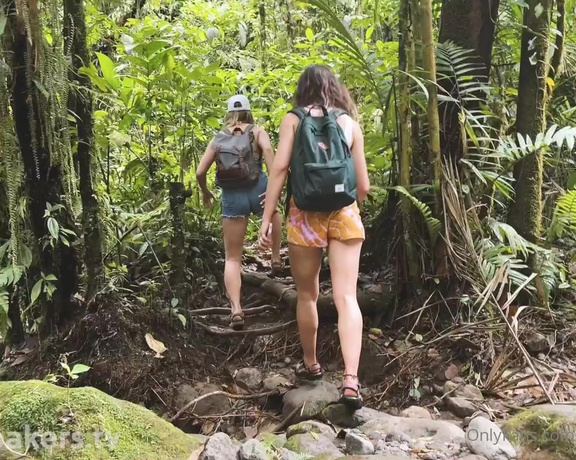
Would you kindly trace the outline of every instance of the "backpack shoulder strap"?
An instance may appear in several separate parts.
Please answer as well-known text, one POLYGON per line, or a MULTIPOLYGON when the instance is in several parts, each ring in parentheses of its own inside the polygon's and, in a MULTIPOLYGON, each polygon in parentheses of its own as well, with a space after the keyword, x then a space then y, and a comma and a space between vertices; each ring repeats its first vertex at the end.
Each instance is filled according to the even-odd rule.
POLYGON ((330 110, 330 115, 335 119, 336 119, 343 115, 349 115, 347 111, 339 109, 335 109, 331 111, 330 110))
POLYGON ((307 113, 305 109, 301 108, 296 108, 291 110, 287 113, 290 113, 295 114, 301 121, 307 114, 307 113))
POLYGON ((251 133, 253 131, 254 127, 254 125, 252 124, 248 124, 243 132, 245 134, 251 133))

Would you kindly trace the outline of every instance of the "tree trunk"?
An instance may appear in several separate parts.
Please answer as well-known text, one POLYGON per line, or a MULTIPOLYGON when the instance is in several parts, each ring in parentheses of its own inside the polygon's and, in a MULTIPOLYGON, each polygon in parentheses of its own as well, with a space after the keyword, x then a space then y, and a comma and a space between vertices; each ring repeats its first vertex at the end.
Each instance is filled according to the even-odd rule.
POLYGON ((551 61, 550 73, 550 77, 554 79, 558 78, 561 74, 563 70, 563 66, 565 46, 565 29, 566 15, 565 0, 557 0, 557 11, 558 15, 556 23, 556 28, 558 32, 556 36, 554 54, 551 61))
MULTIPOLYGON (((409 74, 414 72, 415 62, 415 51, 413 31, 411 16, 411 0, 402 0, 400 4, 400 15, 399 66, 401 71, 398 77, 398 107, 400 156, 399 163, 399 185, 409 191, 411 183, 412 153, 413 149, 411 131, 411 113, 410 108, 411 102, 410 95, 409 74)), ((408 277, 415 290, 419 285, 420 278, 419 261, 415 246, 412 203, 408 197, 402 195, 401 200, 402 224, 404 255, 408 272, 408 277)))
POLYGON ((486 76, 490 73, 493 46, 495 35, 495 27, 498 15, 500 0, 443 0, 442 4, 439 43, 450 41, 465 49, 474 50, 486 68, 486 76))
MULTIPOLYGON (((57 277, 56 290, 52 298, 43 297, 44 330, 49 330, 60 322, 71 306, 71 296, 77 292, 78 280, 76 252, 72 246, 66 246, 60 239, 53 247, 48 243, 50 236, 44 216, 47 202, 53 205, 61 204, 63 193, 61 167, 51 162, 49 144, 44 131, 48 126, 43 118, 51 115, 44 112, 46 102, 33 83, 43 57, 40 42, 41 35, 39 14, 36 0, 22 1, 17 10, 15 0, 7 0, 8 20, 8 49, 11 53, 12 61, 12 71, 11 102, 15 128, 24 165, 26 186, 29 194, 28 204, 32 231, 36 242, 40 269, 45 275, 52 274, 57 277)), ((72 220, 64 209, 64 218, 59 222, 69 224, 72 220)))
POLYGON ((172 182, 170 185, 170 207, 172 215, 172 230, 171 253, 171 284, 175 294, 179 301, 180 305, 183 305, 186 289, 185 281, 186 267, 186 256, 184 230, 184 207, 186 198, 191 197, 191 192, 185 189, 184 184, 177 182, 172 182))
POLYGON ((90 301, 97 292, 103 281, 104 273, 98 203, 93 185, 92 168, 93 124, 91 86, 90 78, 79 73, 80 68, 89 64, 89 57, 87 47, 85 13, 83 0, 65 0, 64 9, 64 16, 66 20, 66 49, 71 49, 72 59, 72 70, 69 77, 83 91, 77 91, 69 98, 71 112, 75 114, 75 122, 77 129, 77 148, 82 206, 82 215, 84 238, 84 258, 87 272, 86 287, 86 300, 90 301))
POLYGON ((441 205, 441 189, 442 167, 440 137, 440 127, 438 103, 438 93, 436 83, 436 69, 435 46, 433 34, 432 0, 420 0, 420 28, 423 42, 422 51, 423 68, 428 90, 428 103, 427 107, 428 117, 429 144, 434 174, 434 187, 436 194, 436 211, 437 217, 440 213, 441 205))
MULTIPOLYGON (((545 129, 545 119, 547 95, 548 53, 551 13, 553 0, 528 0, 529 5, 524 12, 524 26, 522 35, 516 128, 517 132, 524 136, 528 135, 533 139, 545 129), (536 9, 540 4, 544 8, 540 15, 536 9)), ((541 193, 543 169, 543 153, 539 151, 527 156, 518 163, 514 170, 514 176, 516 180, 515 191, 515 199, 509 211, 508 221, 524 238, 533 243, 539 243, 542 208, 542 197, 541 193)))
MULTIPOLYGON (((439 42, 444 43, 450 41, 463 48, 475 51, 480 62, 484 65, 486 79, 490 74, 492 51, 495 35, 495 27, 498 15, 500 0, 443 0, 442 6, 439 42)), ((444 156, 457 160, 461 158, 464 152, 463 146, 464 140, 463 132, 459 118, 459 107, 454 103, 444 102, 441 107, 441 119, 443 123, 441 136, 441 145, 444 156)), ((456 95, 457 89, 453 80, 444 78, 439 83, 447 94, 456 95)))

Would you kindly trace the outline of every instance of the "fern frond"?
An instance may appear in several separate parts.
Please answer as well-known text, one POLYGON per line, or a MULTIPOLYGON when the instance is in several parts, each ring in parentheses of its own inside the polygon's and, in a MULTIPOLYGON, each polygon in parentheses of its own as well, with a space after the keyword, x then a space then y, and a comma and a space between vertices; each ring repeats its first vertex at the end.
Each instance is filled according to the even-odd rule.
POLYGON ((441 223, 438 219, 434 217, 431 209, 427 204, 422 202, 415 197, 405 188, 401 186, 394 186, 389 188, 390 190, 394 190, 398 192, 404 196, 410 199, 415 208, 419 211, 425 220, 428 229, 429 235, 432 244, 433 246, 441 231, 441 223))
POLYGON ((572 189, 567 192, 558 199, 552 222, 548 231, 549 233, 548 240, 552 240, 556 238, 560 238, 568 231, 572 233, 572 235, 576 235, 576 189, 572 189))
POLYGON ((517 255, 519 251, 524 256, 525 260, 532 248, 532 244, 521 236, 517 232, 513 227, 508 224, 498 221, 492 218, 488 218, 487 221, 492 234, 503 244, 507 244, 508 248, 511 250, 513 255, 517 255))

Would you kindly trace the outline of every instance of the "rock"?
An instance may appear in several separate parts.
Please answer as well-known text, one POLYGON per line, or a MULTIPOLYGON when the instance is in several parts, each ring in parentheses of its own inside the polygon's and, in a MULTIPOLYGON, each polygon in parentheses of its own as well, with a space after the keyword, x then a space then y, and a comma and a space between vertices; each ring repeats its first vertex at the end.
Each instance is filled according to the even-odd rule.
POLYGON ((238 460, 270 460, 271 458, 263 444, 259 441, 255 439, 248 439, 240 448, 238 452, 238 460))
POLYGON ((527 350, 532 353, 537 353, 545 351, 549 349, 550 345, 546 336, 538 332, 534 331, 529 333, 525 339, 524 344, 527 350))
POLYGON ((283 402, 284 403, 283 412, 285 418, 297 408, 303 404, 300 414, 296 418, 296 422, 308 418, 312 418, 318 414, 320 414, 325 407, 339 399, 339 393, 337 387, 333 384, 322 380, 320 381, 307 383, 295 389, 289 391, 284 395, 283 402))
POLYGON ((262 433, 255 437, 259 441, 263 444, 266 449, 271 450, 276 450, 282 448, 286 444, 287 438, 285 434, 262 433))
POLYGON ((377 455, 357 455, 341 457, 342 460, 346 459, 349 460, 406 460, 407 456, 397 456, 385 454, 380 455, 376 454, 377 455))
POLYGON ((327 437, 332 437, 336 436, 335 431, 329 426, 319 422, 315 421, 305 421, 289 427, 286 433, 286 437, 289 439, 293 436, 299 434, 312 433, 321 434, 327 437))
MULTIPOLYGON (((87 437, 96 433, 109 433, 111 438, 117 440, 114 449, 114 457, 120 459, 185 459, 197 448, 203 444, 196 436, 186 434, 151 411, 135 404, 117 399, 91 387, 72 388, 68 389, 38 381, 12 381, 0 383, 0 431, 4 436, 4 440, 12 449, 22 452, 27 451, 25 432, 22 427, 28 426, 30 431, 55 431, 58 435, 64 431, 82 433, 87 437), (69 418, 70 408, 73 408, 74 416, 69 418), (20 441, 18 446, 12 443, 16 438, 20 441)), ((52 446, 50 458, 59 458, 100 459, 109 458, 107 449, 92 443, 87 442, 81 446, 77 443, 70 442, 64 447, 52 446)), ((1 453, 0 458, 9 458, 1 453)))
POLYGON ((343 456, 342 452, 336 447, 330 438, 322 435, 308 433, 306 434, 298 434, 291 437, 286 444, 284 448, 301 454, 305 454, 312 457, 323 456, 321 460, 326 460, 339 458, 343 456))
POLYGON ((371 420, 387 416, 388 414, 364 407, 362 409, 355 411, 351 410, 346 406, 342 404, 335 404, 327 407, 322 411, 321 418, 324 420, 336 425, 346 428, 356 428, 371 420))
POLYGON ((259 369, 255 368, 245 368, 238 370, 235 376, 235 381, 238 386, 239 387, 245 390, 252 391, 259 390, 262 385, 262 375, 259 369))
POLYGON ((281 390, 285 388, 291 388, 292 384, 289 379, 281 375, 273 375, 264 379, 263 386, 263 391, 266 392, 272 391, 277 389, 281 390))
POLYGON ((483 401, 484 399, 483 395, 480 389, 479 389, 473 385, 468 384, 466 385, 461 385, 452 381, 447 381, 444 385, 443 390, 443 394, 445 395, 449 394, 450 397, 460 397, 469 399, 477 401, 483 401))
POLYGON ((402 458, 406 458, 410 456, 411 447, 408 442, 401 442, 393 441, 388 443, 380 439, 376 444, 375 448, 376 454, 380 454, 390 456, 394 455, 402 458))
POLYGON ((472 416, 477 410, 476 406, 469 400, 465 398, 459 397, 448 397, 446 401, 448 409, 455 415, 461 418, 472 416))
POLYGON ((466 435, 466 444, 472 453, 484 456, 489 460, 506 460, 516 458, 517 454, 511 443, 506 439, 504 434, 496 424, 483 417, 476 417, 470 423, 466 435))
POLYGON ((576 405, 546 405, 533 406, 531 409, 522 412, 505 422, 502 428, 504 433, 512 443, 530 448, 534 450, 546 451, 569 458, 573 458, 576 451, 576 405))
POLYGON ((203 452, 199 455, 199 460, 237 460, 238 449, 227 434, 223 433, 216 433, 207 440, 203 452))
POLYGON ((422 407, 418 406, 411 406, 404 410, 400 413, 400 417, 411 418, 432 419, 432 416, 428 410, 422 407))
POLYGON ((470 454, 472 455, 467 455, 463 457, 460 458, 460 460, 487 460, 486 457, 480 455, 470 454))
POLYGON ((414 439, 427 438, 431 441, 427 447, 431 449, 441 450, 447 452, 459 451, 461 446, 465 441, 465 434, 462 429, 449 422, 437 420, 414 419, 398 417, 382 414, 385 416, 370 421, 361 426, 361 431, 367 435, 371 440, 397 441, 410 443, 414 439))
POLYGON ((277 454, 278 460, 302 460, 302 456, 285 448, 281 448, 277 454))
POLYGON ((355 430, 351 430, 345 435, 346 450, 349 454, 358 455, 370 455, 374 453, 375 449, 373 443, 362 433, 355 430))
MULTIPOLYGON (((183 384, 178 387, 175 393, 174 400, 174 405, 179 408, 184 406, 189 402, 198 397, 209 393, 221 390, 218 385, 210 383, 198 383, 193 387, 187 384, 183 384)), ((229 399, 224 395, 215 395, 202 400, 188 410, 187 413, 193 413, 200 416, 219 415, 228 411, 231 408, 229 399)))

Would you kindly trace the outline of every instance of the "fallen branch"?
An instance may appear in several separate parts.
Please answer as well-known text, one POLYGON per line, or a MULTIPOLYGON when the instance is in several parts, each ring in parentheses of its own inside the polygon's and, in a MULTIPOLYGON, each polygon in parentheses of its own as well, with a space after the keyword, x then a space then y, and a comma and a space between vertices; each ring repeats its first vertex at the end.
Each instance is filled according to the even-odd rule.
POLYGON ((224 336, 254 336, 269 335, 275 333, 280 332, 286 329, 296 323, 296 320, 294 320, 284 323, 278 325, 265 328, 239 330, 225 329, 200 323, 195 323, 207 332, 215 335, 224 336))
MULTIPOLYGON (((271 279, 264 275, 244 272, 242 275, 243 282, 250 285, 259 287, 269 294, 274 296, 287 307, 295 309, 297 302, 297 294, 295 289, 286 285, 279 281, 271 279)), ((390 284, 385 286, 382 293, 373 293, 366 290, 359 289, 357 293, 358 302, 361 310, 364 315, 370 315, 380 313, 392 305, 396 297, 395 287, 390 284)), ((337 313, 332 294, 320 294, 317 304, 318 311, 321 316, 328 317, 334 317, 337 313)))
POLYGON ((304 405, 304 403, 300 403, 297 407, 296 406, 285 419, 279 424, 274 428, 273 433, 280 433, 284 431, 291 425, 292 421, 299 412, 300 412, 304 405))
MULTIPOLYGON (((189 310, 189 315, 192 316, 222 315, 230 315, 232 309, 223 307, 212 307, 208 308, 193 310, 189 310)), ((276 307, 272 305, 263 305, 263 306, 251 308, 247 308, 243 309, 244 314, 247 316, 255 315, 276 309, 276 307)))
POLYGON ((226 395, 229 399, 240 400, 245 400, 258 399, 267 397, 276 396, 280 394, 280 390, 276 389, 271 391, 262 393, 244 395, 232 394, 221 390, 208 393, 197 398, 189 402, 176 413, 170 420, 172 423, 176 420, 185 412, 193 406, 199 402, 210 397, 218 395, 226 395))

